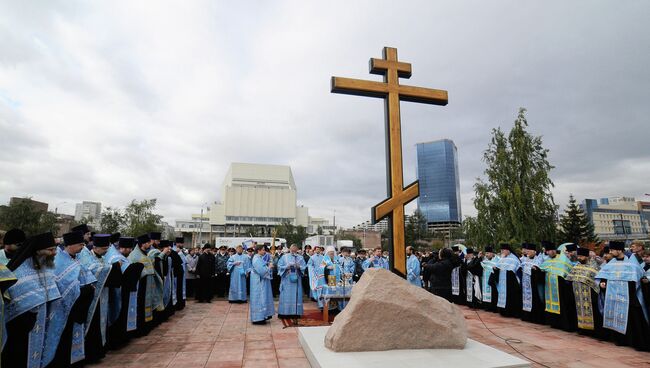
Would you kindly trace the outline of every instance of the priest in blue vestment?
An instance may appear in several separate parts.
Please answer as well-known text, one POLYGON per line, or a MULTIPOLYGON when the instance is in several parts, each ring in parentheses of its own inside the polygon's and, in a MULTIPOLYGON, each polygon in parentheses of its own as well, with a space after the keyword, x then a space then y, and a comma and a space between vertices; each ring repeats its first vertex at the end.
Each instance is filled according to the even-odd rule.
POLYGON ((415 254, 414 250, 412 246, 406 246, 406 252, 408 257, 407 260, 407 281, 413 285, 418 287, 422 287, 422 281, 420 277, 421 269, 420 262, 415 254))
POLYGON ((272 296, 271 292, 272 269, 273 265, 271 259, 267 255, 264 244, 256 244, 255 248, 257 252, 253 258, 250 279, 250 316, 252 324, 265 324, 267 320, 271 319, 275 312, 274 304, 272 297, 269 301, 269 295, 272 296))
POLYGON ((136 329, 133 335, 140 336, 147 335, 153 326, 153 310, 161 306, 162 298, 155 298, 156 288, 159 279, 151 260, 147 255, 152 243, 148 234, 142 234, 137 239, 137 245, 129 255, 128 260, 132 263, 141 263, 143 267, 137 287, 137 306, 136 329))
POLYGON ((137 330, 137 306, 138 284, 144 265, 137 262, 133 263, 128 259, 135 246, 135 239, 131 237, 120 237, 117 242, 117 249, 113 246, 109 248, 106 256, 108 263, 113 265, 118 264, 122 272, 119 287, 114 289, 120 292, 116 295, 111 295, 111 313, 115 304, 119 306, 117 314, 112 320, 109 320, 109 342, 112 348, 118 348, 128 342, 129 338, 129 332, 137 330))
POLYGON ((303 308, 302 277, 307 267, 302 256, 298 252, 298 245, 292 244, 289 249, 289 253, 285 253, 278 262, 278 273, 281 277, 280 292, 280 296, 278 310, 278 317, 281 319, 299 319, 303 314, 303 308))
POLYGON ((85 359, 84 341, 86 316, 94 294, 94 284, 96 280, 93 274, 79 263, 76 255, 84 248, 83 235, 82 231, 74 231, 63 235, 64 249, 58 251, 54 261, 55 267, 54 272, 56 282, 62 297, 51 303, 53 311, 49 317, 43 355, 43 363, 49 368, 66 367, 85 359))
POLYGON ((177 297, 176 310, 180 310, 184 309, 186 302, 186 291, 187 257, 184 247, 184 237, 175 237, 175 245, 172 249, 176 255, 170 254, 175 261, 174 266, 175 267, 176 291, 177 297), (175 258, 177 254, 179 258, 175 258))
POLYGON ((45 339, 48 333, 48 317, 54 311, 52 303, 61 297, 53 270, 57 247, 52 234, 48 232, 34 236, 26 240, 7 265, 8 270, 12 270, 17 279, 16 283, 8 289, 6 293, 10 301, 6 306, 6 320, 7 340, 2 353, 2 364, 6 367, 18 367, 39 368, 44 366, 43 357, 45 346, 45 339))
POLYGON ((494 254, 494 246, 486 246, 484 250, 485 254, 481 262, 481 266, 483 267, 482 280, 482 288, 481 292, 482 298, 482 305, 485 310, 496 312, 497 308, 498 294, 493 273, 500 257, 494 254), (489 281, 492 280, 492 283, 489 281))
POLYGON ((155 271, 154 288, 153 298, 155 307, 153 311, 153 322, 155 326, 161 323, 164 318, 164 313, 168 295, 166 294, 165 281, 167 275, 166 256, 162 251, 160 237, 160 233, 156 232, 151 232, 149 235, 151 239, 151 247, 146 256, 151 260, 155 271))
POLYGON ((500 313, 505 316, 515 317, 519 317, 522 309, 522 305, 520 279, 520 272, 521 263, 518 257, 513 254, 509 244, 500 244, 501 253, 501 257, 497 263, 495 272, 498 272, 498 279, 497 290, 498 294, 497 307, 500 313))
POLYGON ((319 276, 318 269, 323 260, 323 256, 322 254, 323 248, 319 246, 314 246, 314 252, 307 263, 311 295, 310 295, 312 299, 316 300, 320 309, 324 308, 323 307, 322 300, 321 301, 320 296, 322 289, 322 285, 319 281, 319 276))
POLYGON ((97 281, 95 287, 93 298, 89 310, 85 326, 86 331, 85 348, 86 362, 90 363, 98 360, 104 357, 106 352, 108 319, 109 309, 109 288, 119 282, 121 275, 119 265, 114 266, 108 263, 104 257, 110 246, 110 234, 95 234, 93 237, 93 247, 91 251, 84 247, 79 254, 79 259, 80 263, 93 273, 97 281))
POLYGON ((369 268, 383 268, 389 271, 389 264, 387 260, 382 256, 382 251, 380 247, 374 248, 374 255, 369 258, 363 262, 363 269, 366 270, 369 268))
MULTIPOLYGON (((327 291, 325 288, 335 288, 342 283, 343 271, 339 259, 336 255, 336 249, 332 246, 328 246, 322 262, 317 271, 318 273, 318 280, 323 294, 327 291)), ((327 306, 329 310, 341 310, 346 304, 341 305, 341 301, 330 300, 327 306)))
POLYGON ((237 245, 235 254, 230 257, 227 262, 227 268, 230 275, 230 282, 229 295, 228 297, 229 303, 245 303, 247 300, 246 277, 250 271, 251 267, 250 257, 243 253, 243 245, 237 245))
POLYGON ((650 333, 647 312, 640 286, 640 281, 644 274, 643 269, 635 262, 629 262, 626 258, 624 251, 624 241, 610 241, 609 245, 610 253, 615 257, 602 267, 595 278, 601 290, 599 295, 603 314, 603 327, 608 330, 610 336, 616 343, 631 346, 638 350, 650 351, 650 333))

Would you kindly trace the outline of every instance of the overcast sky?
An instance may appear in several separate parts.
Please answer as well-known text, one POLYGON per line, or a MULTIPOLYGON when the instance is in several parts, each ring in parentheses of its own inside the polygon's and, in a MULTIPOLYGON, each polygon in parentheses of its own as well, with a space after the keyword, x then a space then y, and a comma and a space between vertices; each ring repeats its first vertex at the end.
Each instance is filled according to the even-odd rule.
POLYGON ((74 202, 89 200, 122 207, 132 199, 159 198, 159 211, 170 223, 198 212, 203 203, 218 200, 222 180, 231 161, 291 165, 297 186, 299 203, 310 207, 310 215, 331 217, 336 209, 337 224, 350 226, 369 219, 371 207, 385 198, 384 111, 381 99, 330 94, 331 75, 377 80, 381 77, 368 74, 368 58, 381 56, 382 46, 397 47, 400 60, 412 63, 413 77, 401 83, 449 90, 449 104, 444 107, 402 102, 405 184, 415 179, 415 143, 443 138, 453 139, 458 147, 463 216, 473 215, 473 185, 485 168, 481 158, 494 127, 511 128, 519 107, 527 107, 531 133, 541 136, 550 153, 556 203, 565 204, 571 192, 579 199, 621 195, 643 198, 650 190, 650 33, 648 1, 375 1, 104 1, 0 1, 0 203, 6 203, 11 196, 29 196, 59 207, 60 212, 74 213, 74 202))

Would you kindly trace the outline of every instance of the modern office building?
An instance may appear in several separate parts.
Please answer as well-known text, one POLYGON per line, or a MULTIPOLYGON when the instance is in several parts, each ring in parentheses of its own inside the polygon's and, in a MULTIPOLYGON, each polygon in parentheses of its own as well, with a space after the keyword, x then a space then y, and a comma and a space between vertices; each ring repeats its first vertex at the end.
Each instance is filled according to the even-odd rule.
POLYGON ((444 229, 457 226, 462 222, 460 196, 458 160, 457 148, 451 139, 440 140, 416 144, 416 174, 419 181, 419 196, 417 200, 417 207, 426 218, 430 228, 444 229))
POLYGON ((101 202, 84 201, 81 203, 77 203, 75 206, 75 215, 74 217, 75 221, 79 222, 85 219, 88 225, 95 230, 99 229, 101 217, 101 202))
POLYGON ((366 221, 362 223, 352 227, 353 232, 354 231, 371 231, 382 232, 388 230, 388 223, 387 219, 382 219, 375 224, 373 225, 370 220, 366 221))
POLYGON ((648 239, 650 227, 650 202, 637 201, 632 197, 609 197, 611 198, 591 199, 584 199, 581 206, 594 226, 594 233, 602 240, 621 240, 648 239))

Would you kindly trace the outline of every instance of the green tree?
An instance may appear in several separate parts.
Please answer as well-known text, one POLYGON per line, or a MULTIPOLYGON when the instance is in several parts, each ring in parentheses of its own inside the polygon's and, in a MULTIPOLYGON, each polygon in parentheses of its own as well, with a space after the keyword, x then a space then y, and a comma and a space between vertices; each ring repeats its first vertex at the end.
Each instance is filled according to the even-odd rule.
POLYGON ((102 213, 100 220, 100 232, 110 234, 122 231, 125 227, 126 223, 126 216, 119 208, 107 207, 102 213))
POLYGON ((38 234, 50 231, 56 234, 58 230, 57 220, 56 215, 50 212, 40 211, 30 202, 31 198, 26 197, 25 200, 19 201, 7 206, 0 207, 0 227, 6 230, 14 228, 22 229, 28 237, 38 234))
POLYGON ((555 216, 557 208, 554 202, 551 190, 553 186, 549 173, 553 167, 548 160, 548 150, 543 147, 541 137, 533 136, 526 130, 528 126, 524 108, 520 108, 518 116, 513 127, 507 136, 500 128, 494 129, 491 141, 483 156, 487 166, 484 172, 485 180, 478 178, 475 187, 474 204, 478 212, 471 234, 474 240, 495 243, 502 241, 518 243, 525 242, 539 242, 544 239, 555 240, 555 216))
POLYGON ((163 216, 154 213, 157 200, 155 199, 148 200, 143 200, 139 202, 133 199, 130 204, 126 206, 124 211, 125 221, 124 231, 126 236, 138 236, 142 234, 157 231, 162 231, 160 224, 163 216))
POLYGON ((560 219, 559 240, 563 243, 570 242, 578 245, 586 242, 593 243, 598 242, 598 238, 594 233, 594 227, 584 212, 582 208, 578 206, 572 193, 570 196, 568 205, 560 219))
POLYGON ((426 240, 430 238, 430 234, 427 227, 427 222, 426 218, 420 210, 416 209, 410 217, 409 217, 405 227, 405 239, 406 245, 414 245, 416 241, 426 240))

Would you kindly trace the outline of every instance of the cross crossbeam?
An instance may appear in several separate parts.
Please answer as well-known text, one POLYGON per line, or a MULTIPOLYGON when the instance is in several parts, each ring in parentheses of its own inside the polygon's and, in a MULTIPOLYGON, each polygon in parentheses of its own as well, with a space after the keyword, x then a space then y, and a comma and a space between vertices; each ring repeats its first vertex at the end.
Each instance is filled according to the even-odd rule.
POLYGON ((391 261, 393 272, 406 277, 405 239, 404 235, 405 220, 404 206, 419 196, 418 181, 412 183, 405 188, 403 184, 403 168, 401 134, 400 107, 400 101, 405 101, 438 105, 446 105, 448 101, 447 91, 404 85, 399 85, 399 78, 410 78, 412 72, 410 63, 398 61, 396 48, 383 47, 383 59, 370 58, 370 73, 385 76, 382 82, 336 77, 332 77, 331 84, 331 92, 336 93, 381 98, 385 99, 386 120, 385 125, 386 134, 387 186, 387 199, 372 208, 371 218, 373 224, 385 218, 389 218, 391 233, 390 240, 392 244, 391 261))

